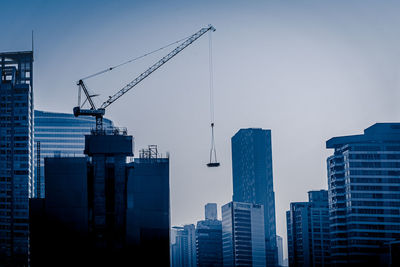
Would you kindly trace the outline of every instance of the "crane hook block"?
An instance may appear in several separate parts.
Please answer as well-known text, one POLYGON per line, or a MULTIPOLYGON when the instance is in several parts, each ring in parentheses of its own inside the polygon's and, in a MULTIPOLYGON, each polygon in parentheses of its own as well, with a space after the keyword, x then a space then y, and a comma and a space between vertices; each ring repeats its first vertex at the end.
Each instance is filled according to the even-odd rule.
POLYGON ((210 156, 210 160, 208 164, 207 163, 207 167, 219 167, 220 165, 220 164, 217 160, 215 144, 214 135, 214 122, 212 122, 211 125, 211 143, 210 156))
POLYGON ((211 164, 211 162, 207 164, 207 167, 219 167, 220 165, 220 163, 216 162, 212 162, 211 164))

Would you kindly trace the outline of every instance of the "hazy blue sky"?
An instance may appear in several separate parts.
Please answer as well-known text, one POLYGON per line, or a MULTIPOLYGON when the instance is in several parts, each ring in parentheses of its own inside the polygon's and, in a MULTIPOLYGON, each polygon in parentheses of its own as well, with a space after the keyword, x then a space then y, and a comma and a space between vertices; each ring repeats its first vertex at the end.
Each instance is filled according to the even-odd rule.
MULTIPOLYGON (((276 201, 277 233, 285 238, 284 248, 286 253, 286 228, 285 213, 291 201, 305 201, 308 191, 327 188, 326 159, 331 152, 325 149, 325 141, 334 136, 361 133, 363 129, 376 122, 399 121, 400 54, 400 4, 395 1, 155 1, 13 1, 3 0, 1 4, 2 33, 0 39, 0 51, 29 50, 31 29, 35 31, 34 87, 36 108, 50 111, 71 112, 77 101, 77 90, 75 80, 144 53, 191 34, 211 23, 218 29, 213 35, 216 133, 217 152, 222 165, 213 169, 206 168, 210 143, 208 88, 208 37, 204 36, 107 109, 107 116, 120 126, 126 126, 135 138, 136 151, 150 144, 158 144, 160 151, 171 153, 171 224, 176 225, 196 222, 204 217, 203 205, 215 201, 219 206, 231 200, 232 191, 230 138, 241 128, 258 127, 272 130, 274 182, 276 201)), ((156 55, 87 82, 90 90, 101 94, 98 104, 118 90, 142 71, 168 52, 164 51, 156 55)))

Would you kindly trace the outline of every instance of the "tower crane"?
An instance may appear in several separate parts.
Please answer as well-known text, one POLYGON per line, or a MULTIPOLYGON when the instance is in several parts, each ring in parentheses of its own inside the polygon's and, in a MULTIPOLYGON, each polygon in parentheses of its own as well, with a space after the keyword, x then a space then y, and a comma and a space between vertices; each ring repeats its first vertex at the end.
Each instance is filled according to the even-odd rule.
MULTIPOLYGON (((78 99, 78 106, 73 108, 73 113, 75 117, 82 116, 92 116, 96 118, 96 134, 104 134, 103 127, 103 117, 105 114, 105 109, 130 90, 167 62, 187 47, 198 39, 207 32, 216 30, 211 24, 206 27, 201 29, 197 32, 189 37, 172 51, 150 67, 129 83, 113 95, 111 96, 97 108, 94 103, 92 98, 97 95, 90 95, 88 90, 84 82, 85 78, 78 81, 77 84, 79 88, 78 99), (86 99, 81 106, 80 99, 81 91, 83 91, 85 95, 86 99), (90 109, 82 109, 83 105, 88 102, 90 106, 90 109)), ((100 74, 112 69, 114 68, 110 68, 97 74, 100 74)), ((87 77, 88 78, 94 75, 87 77)))

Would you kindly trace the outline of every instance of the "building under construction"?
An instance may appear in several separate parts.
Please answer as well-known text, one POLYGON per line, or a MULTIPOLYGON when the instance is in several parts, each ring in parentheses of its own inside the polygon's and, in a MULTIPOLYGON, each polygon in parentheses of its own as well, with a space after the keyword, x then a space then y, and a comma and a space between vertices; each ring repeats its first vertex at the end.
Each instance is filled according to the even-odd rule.
POLYGON ((85 136, 85 154, 89 157, 62 157, 45 159, 45 170, 46 188, 45 199, 32 199, 31 204, 31 266, 56 266, 119 266, 144 264, 148 266, 169 266, 169 229, 170 225, 169 208, 169 159, 159 157, 154 146, 140 153, 141 157, 127 164, 127 158, 133 155, 133 138, 124 130, 113 128, 104 130, 101 134, 97 131, 85 136))

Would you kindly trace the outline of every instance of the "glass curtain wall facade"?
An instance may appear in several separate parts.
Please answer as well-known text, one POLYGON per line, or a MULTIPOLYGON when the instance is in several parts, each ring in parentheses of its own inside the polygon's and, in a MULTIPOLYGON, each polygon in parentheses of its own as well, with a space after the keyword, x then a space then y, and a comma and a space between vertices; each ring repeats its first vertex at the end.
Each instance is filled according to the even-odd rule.
POLYGON ((327 141, 326 147, 334 150, 334 154, 327 159, 329 196, 330 225, 332 258, 335 265, 345 264, 358 265, 364 264, 377 266, 385 263, 385 259, 389 252, 387 246, 388 242, 400 239, 400 123, 377 123, 364 130, 364 134, 340 137, 335 137, 327 141))
POLYGON ((265 267, 266 265, 265 243, 264 222, 264 213, 262 205, 256 204, 235 202, 231 202, 222 206, 222 220, 223 266, 230 267, 234 267, 238 266, 245 267, 265 267))
POLYGON ((288 244, 288 252, 289 266, 311 266, 309 245, 310 247, 309 224, 308 218, 310 218, 309 213, 310 203, 306 202, 296 202, 294 203, 290 203, 290 211, 287 212, 287 222, 288 244))
POLYGON ((0 265, 24 265, 28 263, 29 199, 34 188, 33 179, 33 97, 33 52, 20 52, 0 53, 0 159, 0 265))
POLYGON ((286 212, 287 222, 288 246, 289 266, 330 266, 330 256, 329 221, 328 198, 328 193, 325 189, 318 191, 312 191, 308 192, 309 198, 309 202, 294 202, 290 204, 290 210, 286 212))
POLYGON ((264 206, 264 222, 265 242, 267 262, 268 266, 274 266, 278 265, 277 258, 276 233, 275 206, 275 200, 273 186, 272 152, 271 137, 271 130, 266 130, 258 128, 252 128, 248 129, 241 129, 233 136, 231 141, 232 147, 232 163, 233 185, 233 201, 260 204, 264 206))
POLYGON ((313 266, 330 266, 331 261, 330 240, 330 234, 329 215, 328 192, 327 190, 321 190, 317 191, 312 191, 308 192, 309 203, 311 203, 310 210, 311 237, 311 257, 313 266))
MULTIPOLYGON (((43 198, 45 190, 44 165, 44 158, 51 157, 84 156, 85 136, 86 135, 90 134, 91 129, 95 129, 95 118, 84 116, 76 117, 72 114, 51 112, 36 110, 34 112, 35 131, 34 136, 34 145, 35 157, 34 161, 35 167, 35 171, 34 175, 36 184, 36 190, 34 190, 33 195, 38 198, 43 198), (40 160, 40 165, 39 169, 37 164, 40 160)), ((103 119, 104 128, 109 128, 113 127, 113 122, 107 119, 103 119)))

